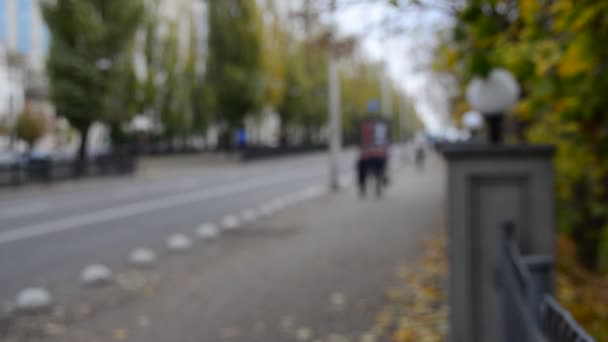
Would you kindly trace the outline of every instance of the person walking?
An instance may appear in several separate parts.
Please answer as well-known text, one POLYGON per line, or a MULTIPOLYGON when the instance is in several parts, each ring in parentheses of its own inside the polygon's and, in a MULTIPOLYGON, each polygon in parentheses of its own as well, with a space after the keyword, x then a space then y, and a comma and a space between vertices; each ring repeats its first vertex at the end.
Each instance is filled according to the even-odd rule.
POLYGON ((376 196, 381 197, 384 188, 388 183, 387 167, 389 152, 389 140, 388 136, 389 132, 389 125, 385 120, 372 118, 368 118, 362 122, 361 128, 360 153, 357 163, 357 167, 359 191, 361 197, 366 197, 367 181, 370 175, 375 179, 376 191, 376 196))

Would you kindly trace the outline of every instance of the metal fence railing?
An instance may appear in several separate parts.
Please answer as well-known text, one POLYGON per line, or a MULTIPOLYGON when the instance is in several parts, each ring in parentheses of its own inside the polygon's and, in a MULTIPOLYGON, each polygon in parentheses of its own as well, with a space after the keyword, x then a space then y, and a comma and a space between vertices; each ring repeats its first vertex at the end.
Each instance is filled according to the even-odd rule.
POLYGON ((594 340, 587 332, 582 329, 569 312, 562 307, 552 296, 545 296, 545 297, 541 306, 541 328, 548 340, 559 342, 564 341, 587 342, 593 342, 594 340))
POLYGON ((508 223, 503 226, 503 256, 501 272, 503 301, 505 325, 505 341, 538 342, 596 342, 575 320, 569 312, 562 307, 552 295, 553 291, 552 284, 554 260, 551 256, 538 255, 532 256, 523 256, 520 251, 515 237, 513 224, 508 223))
POLYGON ((134 156, 129 154, 114 154, 112 155, 98 156, 89 160, 85 168, 86 172, 78 172, 78 163, 74 160, 66 160, 36 159, 11 163, 0 164, 0 187, 5 186, 18 186, 35 182, 40 182, 47 183, 64 180, 83 177, 114 175, 124 175, 134 173, 136 166, 136 161, 134 156))

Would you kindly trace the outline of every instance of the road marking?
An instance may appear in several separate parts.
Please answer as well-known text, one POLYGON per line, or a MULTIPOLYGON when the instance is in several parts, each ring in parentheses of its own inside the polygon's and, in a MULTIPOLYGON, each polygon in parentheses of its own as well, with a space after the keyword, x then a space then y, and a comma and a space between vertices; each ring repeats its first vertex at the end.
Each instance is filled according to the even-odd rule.
POLYGON ((308 173, 295 176, 283 177, 274 177, 263 180, 252 181, 214 188, 183 193, 166 197, 128 204, 117 207, 101 210, 74 216, 54 221, 23 227, 0 233, 0 245, 33 238, 60 232, 81 228, 92 225, 142 214, 159 210, 166 209, 192 203, 209 200, 246 191, 252 190, 285 182, 308 178, 316 173, 308 173))

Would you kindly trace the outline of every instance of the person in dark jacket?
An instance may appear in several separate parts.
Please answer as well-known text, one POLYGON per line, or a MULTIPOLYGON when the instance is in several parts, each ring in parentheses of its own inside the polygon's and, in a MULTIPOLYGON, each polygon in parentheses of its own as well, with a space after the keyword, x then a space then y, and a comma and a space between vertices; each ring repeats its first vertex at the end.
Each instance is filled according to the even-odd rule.
POLYGON ((359 190, 361 196, 364 197, 366 194, 367 180, 371 174, 376 181, 376 193, 380 198, 384 186, 388 183, 387 170, 388 150, 389 146, 388 141, 388 126, 385 121, 377 120, 365 120, 361 127, 361 149, 359 158, 357 162, 357 167, 359 190))

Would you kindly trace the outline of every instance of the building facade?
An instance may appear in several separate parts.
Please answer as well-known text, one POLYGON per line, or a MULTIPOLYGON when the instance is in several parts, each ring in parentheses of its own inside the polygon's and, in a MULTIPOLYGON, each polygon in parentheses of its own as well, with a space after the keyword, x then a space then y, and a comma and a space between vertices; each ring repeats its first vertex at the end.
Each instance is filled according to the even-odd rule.
POLYGON ((26 57, 30 68, 40 71, 44 70, 44 64, 49 43, 49 33, 42 17, 38 0, 0 0, 0 43, 9 51, 18 53, 26 57))
POLYGON ((43 77, 45 60, 49 42, 48 30, 42 18, 38 0, 0 0, 0 119, 10 120, 23 110, 28 94, 35 90, 39 95, 40 81, 43 77))

